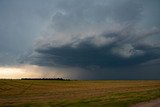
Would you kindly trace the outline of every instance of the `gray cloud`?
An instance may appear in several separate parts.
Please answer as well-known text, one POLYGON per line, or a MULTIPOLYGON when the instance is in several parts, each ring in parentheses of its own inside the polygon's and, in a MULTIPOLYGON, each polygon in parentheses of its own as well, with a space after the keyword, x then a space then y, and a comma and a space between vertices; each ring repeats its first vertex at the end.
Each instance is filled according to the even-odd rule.
POLYGON ((0 3, 0 65, 14 65, 18 64, 16 60, 19 57, 29 49, 32 48, 33 43, 34 39, 38 37, 41 33, 43 28, 44 29, 45 28, 50 16, 50 12, 54 10, 53 9, 51 6, 53 6, 53 2, 43 2, 43 0, 37 1, 38 0, 33 1, 31 0, 27 1, 23 0, 18 0, 14 1, 14 0, 9 1, 1 0, 0 3))
MULTIPOLYGON (((100 78, 103 77, 103 74, 113 76, 117 72, 121 72, 119 78, 134 74, 136 79, 137 70, 144 70, 138 73, 144 74, 145 71, 148 72, 147 78, 151 72, 147 70, 152 68, 156 73, 152 77, 159 72, 157 71, 159 62, 160 56, 160 23, 159 6, 160 2, 157 0, 152 1, 146 0, 123 0, 119 1, 115 0, 84 0, 86 1, 78 0, 60 0, 34 1, 22 1, 17 2, 13 1, 10 3, 5 1, 1 1, 0 6, 0 23, 2 23, 0 26, 0 53, 1 65, 9 64, 9 62, 17 64, 16 60, 19 56, 18 62, 26 64, 32 64, 42 66, 72 68, 72 67, 83 68, 78 72, 93 72, 93 79, 101 70, 100 78), (147 64, 155 66, 153 66, 147 69, 147 64)), ((131 78, 130 76, 126 78, 131 78)))
POLYGON ((157 45, 152 45, 155 43, 149 38, 149 43, 145 42, 147 38, 160 34, 160 29, 155 26, 150 26, 150 30, 147 30, 148 25, 146 28, 139 25, 142 21, 144 17, 143 16, 144 6, 140 2, 128 0, 124 0, 120 2, 110 1, 112 0, 100 2, 93 0, 94 1, 87 0, 86 2, 80 1, 69 1, 57 2, 57 10, 54 14, 51 21, 50 28, 45 32, 49 32, 47 36, 43 36, 37 40, 34 48, 35 54, 30 56, 31 61, 28 62, 39 65, 44 66, 74 66, 88 68, 96 66, 106 68, 120 67, 133 66, 137 66, 142 63, 158 58, 160 57, 158 53, 160 47, 157 45))

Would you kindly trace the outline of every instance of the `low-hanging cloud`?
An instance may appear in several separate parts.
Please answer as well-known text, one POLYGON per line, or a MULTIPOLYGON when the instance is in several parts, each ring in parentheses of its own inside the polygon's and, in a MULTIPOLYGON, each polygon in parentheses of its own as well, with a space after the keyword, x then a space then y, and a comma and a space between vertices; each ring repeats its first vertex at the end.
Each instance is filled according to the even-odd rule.
MULTIPOLYGON (((33 51, 23 62, 42 66, 63 67, 71 67, 90 68, 103 69, 126 68, 137 66, 140 66, 150 61, 155 60, 160 58, 160 44, 157 39, 160 34, 160 30, 158 26, 148 26, 144 27, 142 23, 145 17, 143 15, 144 9, 142 2, 127 0, 118 1, 110 0, 99 0, 101 1, 93 0, 88 0, 84 1, 76 0, 62 1, 57 2, 56 6, 56 10, 53 15, 50 23, 46 33, 36 40, 33 51)), ((122 69, 118 69, 121 71, 122 69)))

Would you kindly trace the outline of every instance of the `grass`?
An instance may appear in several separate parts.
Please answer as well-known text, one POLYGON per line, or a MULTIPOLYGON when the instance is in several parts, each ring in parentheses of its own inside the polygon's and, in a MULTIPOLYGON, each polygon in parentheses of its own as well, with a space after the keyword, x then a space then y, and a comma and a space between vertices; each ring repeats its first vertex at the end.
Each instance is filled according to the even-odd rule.
POLYGON ((113 81, 109 80, 99 81, 63 81, 43 80, 0 80, 0 106, 27 107, 36 107, 34 106, 41 107, 55 107, 89 107, 128 107, 133 104, 140 102, 146 101, 157 98, 160 98, 160 81, 144 81, 126 81, 119 80, 113 81))

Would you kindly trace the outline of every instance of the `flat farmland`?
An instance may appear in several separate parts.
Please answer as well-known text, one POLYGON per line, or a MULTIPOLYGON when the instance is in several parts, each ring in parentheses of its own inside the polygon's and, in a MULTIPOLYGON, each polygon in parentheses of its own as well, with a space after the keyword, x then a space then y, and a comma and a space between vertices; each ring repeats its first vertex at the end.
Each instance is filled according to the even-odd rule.
POLYGON ((160 98, 160 81, 158 80, 151 81, 149 80, 107 80, 85 81, 69 81, 43 80, 0 80, 0 106, 27 107, 129 107, 134 104, 141 102, 148 101, 153 99, 160 98))

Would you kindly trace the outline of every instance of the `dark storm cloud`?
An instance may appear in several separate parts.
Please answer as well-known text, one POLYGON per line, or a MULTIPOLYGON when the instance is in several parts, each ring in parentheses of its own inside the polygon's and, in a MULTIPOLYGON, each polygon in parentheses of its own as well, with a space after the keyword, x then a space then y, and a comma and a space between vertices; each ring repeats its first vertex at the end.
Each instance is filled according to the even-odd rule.
POLYGON ((160 29, 156 26, 149 26, 151 29, 147 29, 148 26, 146 27, 141 26, 144 19, 143 15, 145 7, 142 2, 127 0, 123 0, 120 2, 110 0, 106 1, 86 0, 85 2, 78 0, 62 1, 56 3, 57 10, 52 17, 52 20, 50 24, 50 28, 48 31, 49 33, 36 41, 35 48, 33 54, 28 57, 28 63, 44 66, 74 67, 89 68, 96 68, 100 69, 113 68, 118 67, 120 71, 124 68, 129 68, 135 66, 139 66, 144 63, 153 60, 160 58, 160 46, 158 41, 156 41, 157 36, 160 35, 160 29))
POLYGON ((155 75, 160 73, 157 71, 160 57, 160 16, 159 7, 160 3, 159 0, 109 0, 84 0, 86 1, 78 0, 36 0, 34 1, 30 0, 26 1, 22 0, 13 1, 7 2, 9 1, 0 0, 0 65, 8 65, 11 63, 17 63, 17 61, 24 64, 32 64, 42 66, 69 68, 77 67, 81 73, 88 72, 89 76, 91 70, 94 79, 98 73, 99 78, 107 77, 106 78, 114 77, 117 78, 125 77, 130 79, 132 74, 134 79, 139 70, 143 70, 139 74, 143 75, 146 70, 146 78, 149 77, 149 73, 152 77, 158 78, 155 75), (117 71, 120 71, 119 76, 115 76, 117 71), (147 68, 148 65, 152 65, 151 67, 147 68), (152 75, 151 71, 155 71, 152 75))
MULTIPOLYGON (((41 49, 41 48, 35 50, 39 55, 39 56, 34 63, 45 66, 74 66, 87 68, 88 67, 96 66, 101 68, 126 67, 138 65, 147 61, 155 59, 160 58, 160 47, 156 48, 143 46, 138 46, 132 47, 132 45, 125 45, 121 43, 120 44, 117 42, 121 42, 119 38, 115 39, 117 40, 109 44, 104 44, 101 46, 97 46, 93 42, 95 38, 90 38, 90 37, 83 40, 81 41, 75 46, 74 42, 60 47, 46 47, 45 49, 41 49), (120 48, 119 45, 123 45, 120 48)), ((103 35, 104 39, 110 37, 121 36, 117 34, 105 34, 107 35, 103 35), (110 36, 105 36, 108 35, 110 36)))

